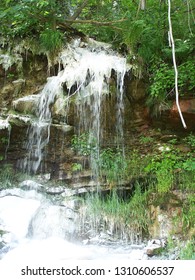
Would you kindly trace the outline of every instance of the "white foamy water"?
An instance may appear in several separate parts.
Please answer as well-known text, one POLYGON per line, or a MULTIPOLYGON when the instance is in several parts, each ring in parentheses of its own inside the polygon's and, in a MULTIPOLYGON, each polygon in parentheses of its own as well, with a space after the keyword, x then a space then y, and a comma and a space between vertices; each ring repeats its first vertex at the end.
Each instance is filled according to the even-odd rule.
POLYGON ((18 261, 27 263, 33 261, 46 261, 69 260, 81 260, 116 259, 120 257, 120 259, 142 259, 147 258, 141 245, 136 247, 136 249, 129 245, 118 245, 117 243, 112 245, 98 244, 98 238, 97 240, 97 244, 86 244, 80 240, 69 241, 71 236, 74 236, 74 231, 77 231, 79 226, 79 222, 74 216, 70 209, 52 204, 41 195, 40 195, 35 191, 24 191, 17 189, 6 191, 2 191, 0 198, 0 230, 5 232, 0 241, 4 243, 4 247, 0 251, 0 255, 4 264, 13 263, 18 261))
POLYGON ((0 197, 0 225, 1 223, 3 227, 2 229, 7 232, 11 232, 13 240, 19 240, 25 237, 28 231, 29 222, 31 219, 33 215, 40 205, 40 201, 33 199, 26 199, 21 197, 13 196, 7 195, 9 196, 0 197))
POLYGON ((119 259, 140 260, 147 259, 143 249, 131 249, 131 247, 127 248, 120 247, 114 248, 107 246, 101 246, 95 245, 91 246, 74 244, 60 238, 55 237, 51 237, 43 240, 26 240, 17 247, 6 254, 3 259, 4 262, 12 262, 16 261, 19 257, 20 261, 26 263, 35 261, 38 262, 46 262, 62 260, 102 260, 102 258, 106 260, 119 259))

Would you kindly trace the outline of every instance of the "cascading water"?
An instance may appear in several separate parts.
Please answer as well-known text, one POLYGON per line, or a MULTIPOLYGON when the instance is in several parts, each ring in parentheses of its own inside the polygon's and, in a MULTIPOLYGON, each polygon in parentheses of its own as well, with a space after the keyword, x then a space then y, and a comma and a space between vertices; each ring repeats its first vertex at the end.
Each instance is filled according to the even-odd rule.
MULTIPOLYGON (((122 240, 108 240, 105 235, 112 239, 113 232, 96 232, 87 219, 91 218, 82 214, 82 206, 80 216, 77 208, 71 207, 65 202, 66 190, 62 189, 63 195, 59 203, 53 203, 41 193, 36 184, 32 186, 32 190, 28 191, 29 185, 25 182, 26 191, 20 188, 2 191, 0 193, 0 231, 1 235, 0 244, 0 257, 7 262, 17 260, 18 256, 26 261, 33 258, 39 259, 89 259, 114 258, 141 259, 145 258, 143 245, 137 246, 135 251, 131 245, 114 242, 122 240), (88 224, 89 228, 82 230, 88 224), (73 240, 78 242, 73 244, 73 240), (83 225, 83 216, 85 220, 83 225)), ((76 126, 78 133, 89 133, 89 146, 93 140, 95 145, 93 157, 98 158, 103 139, 104 129, 102 125, 103 117, 102 108, 107 97, 110 93, 110 87, 109 83, 113 73, 116 78, 115 102, 116 106, 115 111, 115 134, 114 139, 116 147, 123 147, 123 85, 125 73, 129 69, 126 64, 126 59, 113 52, 108 45, 98 43, 90 40, 87 44, 75 39, 60 55, 59 64, 64 66, 57 76, 48 78, 47 83, 41 93, 36 96, 37 108, 37 120, 33 122, 28 132, 28 139, 27 146, 28 154, 21 166, 30 173, 35 173, 40 169, 44 156, 45 148, 49 142, 52 122, 52 114, 51 107, 57 98, 63 96, 64 103, 60 106, 68 108, 69 102, 74 98, 77 114, 78 122, 76 126)), ((91 166, 94 176, 98 177, 98 169, 91 155, 91 166)), ((108 228, 112 231, 112 222, 108 228)))
MULTIPOLYGON (((61 106, 68 106, 69 101, 74 95, 77 108, 78 121, 77 125, 79 133, 85 132, 89 132, 89 143, 95 139, 96 159, 99 155, 99 149, 101 144, 102 136, 101 111, 102 105, 106 97, 109 93, 109 81, 113 71, 117 77, 117 90, 116 94, 117 98, 116 115, 116 130, 118 142, 122 142, 123 136, 122 120, 123 102, 123 86, 124 76, 127 70, 126 59, 117 55, 107 45, 95 43, 92 39, 88 44, 84 45, 78 40, 76 40, 71 44, 60 54, 59 63, 63 65, 63 69, 55 76, 49 78, 47 83, 39 96, 37 113, 38 121, 33 123, 29 130, 27 147, 28 155, 22 164, 23 169, 33 173, 36 173, 42 161, 44 153, 44 147, 48 144, 50 135, 50 127, 52 123, 51 105, 57 97, 67 94, 64 102, 61 106), (64 92, 64 85, 66 85, 67 93, 64 92), (72 94, 72 88, 76 88, 74 92, 72 94)), ((97 167, 92 164, 95 174, 97 167)))
POLYGON ((40 95, 39 94, 37 113, 38 117, 38 121, 34 121, 29 129, 28 134, 28 142, 26 143, 26 147, 28 151, 28 155, 22 163, 23 169, 31 172, 36 173, 36 172, 40 165, 43 157, 43 153, 44 147, 48 144, 50 136, 50 128, 52 120, 51 115, 50 106, 54 101, 55 97, 62 92, 61 81, 56 77, 48 78, 48 81, 40 95))
MULTIPOLYGON (((34 188, 31 180, 31 190, 23 190, 19 188, 0 191, 0 258, 6 263, 17 262, 18 258, 23 262, 33 261, 37 260, 41 262, 51 260, 53 261, 66 259, 71 260, 81 259, 85 260, 94 259, 116 259, 120 256, 120 259, 141 259, 146 258, 144 251, 144 245, 133 245, 128 244, 122 245, 116 242, 104 239, 103 244, 101 237, 96 236, 88 243, 85 236, 80 236, 80 225, 81 221, 79 215, 78 209, 75 208, 73 201, 67 200, 63 206, 53 202, 42 194, 37 192, 36 187, 37 183, 34 183, 34 188)), ((24 182, 27 188, 28 183, 24 182)))

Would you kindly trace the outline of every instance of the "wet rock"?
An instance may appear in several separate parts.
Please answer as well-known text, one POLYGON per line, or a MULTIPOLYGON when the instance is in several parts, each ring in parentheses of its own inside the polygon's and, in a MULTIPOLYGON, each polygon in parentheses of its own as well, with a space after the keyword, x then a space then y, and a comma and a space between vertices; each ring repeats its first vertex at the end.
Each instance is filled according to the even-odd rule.
MULTIPOLYGON (((166 128, 169 129, 179 130, 180 132, 183 131, 187 131, 183 127, 178 111, 175 101, 172 104, 171 109, 168 110, 164 112, 161 116, 161 121, 160 119, 161 124, 165 125, 166 128)), ((195 98, 192 97, 192 98, 180 100, 180 108, 187 126, 187 130, 190 131, 194 131, 195 127, 194 128, 195 118, 195 98)))
POLYGON ((41 183, 45 183, 49 181, 51 178, 51 174, 49 173, 45 173, 47 174, 41 174, 37 176, 37 178, 40 182, 41 180, 41 183))
POLYGON ((58 187, 48 187, 45 192, 48 194, 53 195, 57 195, 61 194, 65 191, 64 187, 60 186, 58 187))
POLYGON ((27 180, 22 182, 19 184, 19 187, 25 190, 30 190, 43 191, 44 188, 43 185, 31 180, 27 180))
POLYGON ((60 117, 64 117, 66 114, 66 108, 65 103, 66 105, 66 100, 64 96, 62 94, 61 96, 57 96, 56 100, 52 107, 52 115, 53 117, 58 119, 60 117))
POLYGON ((9 121, 11 125, 20 126, 20 127, 25 126, 31 123, 32 122, 32 118, 28 116, 24 116, 15 114, 9 114, 9 121))
POLYGON ((142 101, 146 96, 146 83, 139 79, 132 80, 128 79, 128 80, 126 79, 125 83, 127 91, 126 94, 130 100, 135 101, 142 101))
POLYGON ((12 83, 14 86, 14 96, 18 96, 21 92, 24 86, 26 81, 23 79, 19 79, 12 82, 12 83))
POLYGON ((63 132, 68 132, 73 130, 73 126, 68 125, 64 123, 65 124, 53 124, 51 125, 57 129, 61 130, 63 132))
MULTIPOLYGON (((180 100, 180 106, 182 113, 184 113, 195 114, 195 99, 193 98, 190 99, 180 100)), ((177 107, 176 102, 174 102, 172 107, 171 110, 172 113, 178 112, 178 111, 177 107)))
POLYGON ((157 254, 161 253, 162 249, 164 248, 166 244, 166 240, 165 239, 159 240, 161 239, 154 239, 150 241, 149 241, 146 247, 145 246, 145 251, 148 256, 151 257, 155 255, 159 255, 157 254))
POLYGON ((181 234, 183 230, 182 225, 182 203, 179 195, 174 193, 173 193, 163 199, 164 200, 159 202, 157 201, 153 204, 157 203, 158 205, 159 206, 153 205, 150 206, 150 215, 152 223, 151 224, 148 229, 150 234, 153 238, 167 238, 172 234, 181 234))
POLYGON ((8 96, 13 94, 14 90, 14 85, 10 83, 10 84, 5 85, 1 90, 1 94, 5 96, 8 96))
POLYGON ((68 208, 63 207, 54 205, 42 205, 37 211, 32 220, 29 226, 28 232, 28 236, 40 239, 48 238, 52 236, 71 239, 76 231, 76 222, 77 216, 76 212, 68 208))
POLYGON ((65 197, 64 202, 63 200, 60 204, 60 206, 63 206, 71 209, 75 211, 78 211, 82 205, 82 200, 78 199, 80 198, 76 198, 66 199, 65 197))
POLYGON ((36 114, 38 103, 38 101, 40 97, 37 93, 37 95, 31 95, 20 98, 14 101, 13 102, 13 108, 18 112, 26 114, 26 113, 35 114, 36 114))

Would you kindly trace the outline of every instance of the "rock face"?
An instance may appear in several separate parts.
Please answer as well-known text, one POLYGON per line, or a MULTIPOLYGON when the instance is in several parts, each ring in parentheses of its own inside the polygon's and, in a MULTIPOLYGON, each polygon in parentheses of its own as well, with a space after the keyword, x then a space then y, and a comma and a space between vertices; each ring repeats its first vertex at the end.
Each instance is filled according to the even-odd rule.
POLYGON ((187 126, 187 129, 183 128, 183 127, 178 111, 175 100, 174 102, 173 100, 169 110, 164 111, 160 117, 156 119, 153 119, 153 123, 163 128, 164 129, 169 129, 182 132, 188 131, 187 132, 191 131, 194 132, 195 130, 195 124, 194 126, 195 120, 195 98, 191 96, 187 99, 181 99, 180 97, 180 106, 182 114, 187 126))
MULTIPOLYGON (((194 130, 195 132, 195 98, 190 98, 192 99, 185 99, 180 101, 180 107, 184 118, 186 123, 188 131, 189 130, 194 130)), ((181 122, 179 118, 178 113, 177 107, 175 101, 170 111, 170 119, 171 119, 174 126, 175 127, 179 127, 179 121, 181 122)))
POLYGON ((77 214, 72 209, 58 206, 54 205, 45 205, 41 207, 40 207, 35 214, 29 226, 28 232, 28 236, 33 236, 34 238, 41 239, 47 238, 53 236, 69 239, 73 238, 73 236, 76 230, 75 226, 76 224, 77 214))
POLYGON ((31 114, 36 115, 38 101, 39 99, 39 95, 37 94, 35 95, 31 95, 20 98, 13 101, 13 107, 17 113, 18 112, 24 114, 31 114))
POLYGON ((181 234, 182 232, 182 204, 180 199, 177 195, 173 194, 172 193, 172 197, 167 198, 164 203, 157 203, 161 205, 157 205, 159 206, 151 205, 150 207, 151 219, 153 222, 149 228, 149 232, 153 239, 154 238, 167 238, 172 234, 181 234))
MULTIPOLYGON (((7 158, 16 167, 20 167, 20 161, 27 153, 26 148, 27 132, 31 123, 34 122, 38 115, 38 111, 37 104, 40 98, 40 94, 47 80, 47 58, 43 55, 33 55, 29 50, 26 57, 26 52, 19 54, 20 60, 20 68, 17 67, 17 60, 12 62, 7 68, 4 64, 0 64, 0 82, 4 85, 0 91, 0 100, 2 105, 0 109, 0 113, 3 123, 9 115, 9 123, 11 126, 11 133, 7 158)), ((66 96, 75 92, 74 86, 68 91, 65 85, 62 85, 63 89, 59 94, 55 96, 53 103, 49 105, 52 117, 52 122, 50 130, 50 140, 44 152, 44 161, 39 171, 48 172, 55 175, 68 172, 62 168, 70 167, 72 158, 68 153, 70 150, 72 134, 77 131, 81 117, 76 113, 78 108, 75 104, 74 97, 74 93, 67 105, 66 96)), ((124 138, 129 137, 128 131, 137 126, 141 126, 148 121, 148 113, 143 103, 145 100, 145 87, 143 82, 136 79, 132 79, 130 70, 126 75, 124 87, 125 91, 124 96, 124 110, 123 114, 124 118, 124 138)), ((103 145, 109 146, 109 143, 113 144, 113 139, 115 138, 117 118, 116 113, 116 96, 117 78, 113 70, 112 76, 107 80, 109 91, 101 105, 101 117, 100 122, 102 127, 103 136, 103 145)), ((0 131, 0 137, 8 137, 6 129, 0 131)), ((5 149, 4 145, 1 152, 5 149)), ((85 113, 87 116, 87 109, 85 113)))

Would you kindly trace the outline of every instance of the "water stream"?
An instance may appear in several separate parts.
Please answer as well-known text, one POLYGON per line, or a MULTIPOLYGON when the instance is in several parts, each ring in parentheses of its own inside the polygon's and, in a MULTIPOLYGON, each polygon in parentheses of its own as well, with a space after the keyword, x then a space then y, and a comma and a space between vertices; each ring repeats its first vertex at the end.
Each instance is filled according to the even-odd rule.
MULTIPOLYGON (((37 120, 33 122, 28 132, 28 140, 26 144, 26 148, 28 152, 27 157, 22 161, 23 170, 34 173, 40 168, 44 155, 44 150, 49 141, 50 135, 50 127, 52 123, 52 119, 51 106, 57 98, 62 98, 60 107, 68 107, 70 100, 74 100, 76 108, 78 123, 76 124, 77 134, 89 132, 89 142, 95 139, 96 147, 96 157, 98 157, 103 131, 101 122, 102 114, 102 106, 106 96, 110 93, 109 86, 109 81, 114 71, 116 78, 116 107, 115 111, 116 117, 116 126, 117 142, 121 144, 123 140, 123 123, 122 119, 123 107, 123 90, 124 76, 128 68, 126 64, 126 59, 120 56, 110 49, 110 45, 101 44, 91 40, 85 45, 78 39, 69 44, 64 51, 62 51, 59 57, 59 63, 63 69, 55 76, 49 78, 42 92, 38 95, 37 112, 37 120)), ((66 119, 66 115, 63 117, 66 119)))

